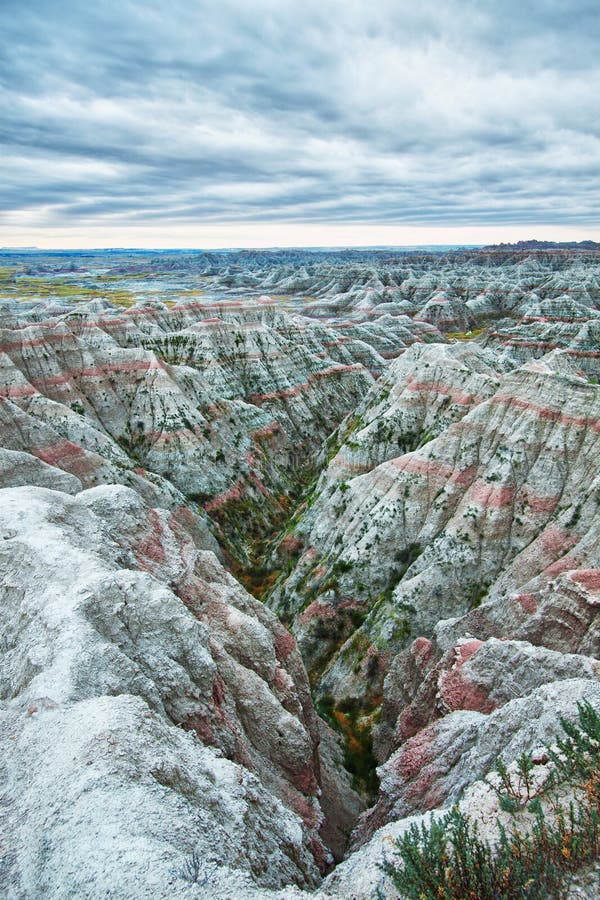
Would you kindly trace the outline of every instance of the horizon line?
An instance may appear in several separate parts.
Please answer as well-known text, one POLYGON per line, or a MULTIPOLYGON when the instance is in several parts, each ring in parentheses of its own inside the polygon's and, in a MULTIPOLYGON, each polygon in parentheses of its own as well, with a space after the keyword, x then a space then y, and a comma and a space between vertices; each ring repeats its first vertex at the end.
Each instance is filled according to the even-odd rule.
POLYGON ((44 253, 61 252, 65 253, 114 252, 153 252, 166 253, 170 252, 205 253, 252 251, 268 252, 285 250, 320 251, 408 250, 431 249, 477 249, 515 246, 528 243, 553 244, 568 244, 572 245, 589 243, 600 244, 592 239, 558 241, 531 239, 493 243, 468 243, 384 244, 366 244, 362 245, 340 244, 306 245, 292 244, 271 245, 266 247, 246 245, 226 245, 219 247, 188 247, 175 245, 168 247, 153 246, 145 247, 140 245, 73 247, 58 246, 48 247, 40 247, 33 245, 0 246, 0 253, 28 252, 33 253, 44 253))
POLYGON ((469 243, 464 242, 453 244, 449 243, 403 244, 366 244, 362 245, 340 244, 318 244, 307 246, 296 244, 289 244, 273 245, 264 247, 247 245, 226 245, 219 247, 187 247, 174 245, 169 247, 130 245, 104 247, 100 246, 80 247, 67 247, 63 246, 43 247, 28 245, 0 246, 0 252, 26 251, 35 252, 51 252, 55 251, 70 252, 82 252, 97 251, 106 252, 119 251, 170 252, 174 251, 191 252, 224 252, 244 250, 268 251, 275 250, 358 250, 380 249, 385 250, 433 248, 474 248, 492 245, 481 243, 469 243))

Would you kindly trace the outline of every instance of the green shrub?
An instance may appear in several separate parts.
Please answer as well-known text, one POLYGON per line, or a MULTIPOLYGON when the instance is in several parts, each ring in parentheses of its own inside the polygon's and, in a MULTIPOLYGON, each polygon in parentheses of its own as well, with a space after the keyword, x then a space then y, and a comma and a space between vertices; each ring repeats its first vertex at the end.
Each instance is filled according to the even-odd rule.
POLYGON ((360 628, 362 624, 363 624, 367 617, 367 612, 364 610, 355 608, 350 610, 349 615, 350 620, 353 628, 356 629, 360 628))
POLYGON ((345 769, 351 774, 353 788, 371 801, 376 797, 379 783, 376 771, 377 763, 373 752, 372 729, 372 717, 362 715, 365 711, 359 698, 351 697, 340 700, 337 705, 332 695, 324 695, 315 704, 317 713, 336 731, 341 735, 344 741, 343 752, 343 761, 345 769))
POLYGON ((588 703, 580 704, 578 725, 560 720, 567 737, 558 741, 558 750, 549 751, 548 756, 552 766, 549 776, 539 785, 534 777, 532 757, 522 754, 512 775, 501 763, 498 768, 500 783, 496 789, 503 809, 514 814, 525 808, 534 818, 526 832, 520 833, 515 820, 508 831, 497 821, 499 839, 495 849, 479 836, 477 824, 472 824, 457 807, 430 825, 414 825, 395 842, 402 864, 385 861, 382 868, 403 897, 415 900, 540 900, 565 897, 571 874, 600 853, 600 717, 588 703), (560 801, 558 789, 567 785, 574 797, 567 807, 560 801), (541 801, 543 795, 552 814, 545 814, 541 801))
POLYGON ((488 587, 486 584, 474 583, 467 593, 466 597, 468 609, 472 610, 479 607, 488 593, 488 587))

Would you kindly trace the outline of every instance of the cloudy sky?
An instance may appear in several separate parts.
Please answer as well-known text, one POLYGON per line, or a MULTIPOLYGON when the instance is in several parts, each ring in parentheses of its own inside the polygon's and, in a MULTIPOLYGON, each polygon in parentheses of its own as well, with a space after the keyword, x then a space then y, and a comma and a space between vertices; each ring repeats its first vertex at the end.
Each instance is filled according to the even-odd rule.
POLYGON ((0 7, 0 244, 51 246, 199 246, 448 243, 536 237, 600 239, 600 20, 598 0, 296 0, 101 0, 2 0, 0 7))

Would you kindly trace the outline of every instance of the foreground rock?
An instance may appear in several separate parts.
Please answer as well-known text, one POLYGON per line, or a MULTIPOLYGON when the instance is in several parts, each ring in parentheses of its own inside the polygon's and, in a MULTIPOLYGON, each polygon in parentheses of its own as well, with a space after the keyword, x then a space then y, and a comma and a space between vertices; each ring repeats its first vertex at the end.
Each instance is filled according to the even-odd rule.
MULTIPOLYGON (((147 509, 135 491, 114 485, 81 492, 77 498, 41 488, 11 488, 0 492, 1 613, 4 648, 0 678, 6 827, 2 877, 14 896, 162 896, 185 893, 190 866, 200 859, 200 878, 209 878, 214 867, 239 870, 264 888, 287 884, 316 885, 332 859, 319 834, 324 818, 319 800, 322 777, 318 731, 304 668, 291 635, 221 567, 213 553, 195 546, 192 521, 187 527, 166 511, 147 509)), ((341 775, 327 771, 329 789, 354 801, 341 775)))

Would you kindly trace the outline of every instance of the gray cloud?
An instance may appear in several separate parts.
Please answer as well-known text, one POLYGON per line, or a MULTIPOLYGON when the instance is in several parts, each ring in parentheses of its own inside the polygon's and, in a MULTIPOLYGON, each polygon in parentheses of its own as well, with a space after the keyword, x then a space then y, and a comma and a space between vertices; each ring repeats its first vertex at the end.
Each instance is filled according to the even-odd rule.
POLYGON ((0 14, 0 93, 3 164, 0 176, 0 206, 14 222, 23 213, 41 226, 161 220, 196 223, 250 221, 445 224, 596 224, 600 213, 599 22, 596 0, 536 0, 530 3, 423 0, 416 11, 412 2, 254 0, 224 0, 220 3, 146 0, 106 0, 96 5, 52 0, 4 0, 0 14))

